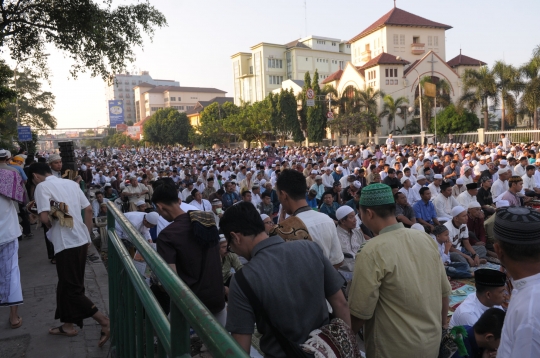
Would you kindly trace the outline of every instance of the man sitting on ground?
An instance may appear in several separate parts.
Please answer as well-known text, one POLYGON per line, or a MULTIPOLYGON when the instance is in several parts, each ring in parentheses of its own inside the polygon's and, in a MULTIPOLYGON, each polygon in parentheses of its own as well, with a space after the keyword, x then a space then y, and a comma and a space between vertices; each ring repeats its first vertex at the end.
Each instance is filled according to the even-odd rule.
POLYGON ((341 271, 350 272, 352 278, 352 271, 354 270, 354 266, 356 255, 362 244, 366 242, 366 240, 360 228, 357 227, 357 222, 355 212, 351 207, 344 205, 337 210, 336 215, 338 220, 337 231, 338 237, 340 241, 342 251, 345 257, 343 265, 340 268, 341 271))
POLYGON ((464 262, 475 267, 482 263, 486 263, 486 259, 487 251, 485 247, 480 245, 472 246, 469 241, 469 233, 467 227, 468 215, 466 209, 461 206, 457 206, 452 209, 452 219, 444 224, 448 229, 452 246, 450 254, 451 260, 454 262, 464 262))
POLYGON ((470 326, 474 325, 485 311, 492 307, 502 309, 501 305, 504 300, 504 295, 507 275, 497 270, 487 269, 479 269, 475 271, 475 278, 476 293, 468 295, 466 299, 461 303, 452 316, 449 327, 460 326, 466 325, 470 326))
POLYGON ((339 207, 339 204, 334 201, 333 200, 333 196, 331 191, 328 191, 323 194, 323 202, 319 210, 322 213, 327 215, 333 220, 336 225, 337 223, 336 211, 337 211, 339 207))
POLYGON ((409 228, 416 223, 416 218, 414 210, 408 202, 406 197, 403 192, 400 191, 393 195, 396 203, 396 217, 397 221, 403 223, 405 227, 409 228))
POLYGON ((429 188, 425 187, 420 189, 420 194, 421 200, 417 202, 412 206, 415 212, 415 216, 417 220, 420 224, 424 226, 425 230, 429 233, 433 231, 435 225, 440 225, 439 221, 438 221, 435 207, 431 199, 431 192, 429 188))

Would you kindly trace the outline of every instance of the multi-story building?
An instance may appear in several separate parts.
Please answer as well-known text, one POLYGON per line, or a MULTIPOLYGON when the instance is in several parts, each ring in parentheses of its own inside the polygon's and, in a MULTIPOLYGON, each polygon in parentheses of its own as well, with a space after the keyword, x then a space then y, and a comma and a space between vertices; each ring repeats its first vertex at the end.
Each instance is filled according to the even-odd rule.
POLYGON ((270 92, 281 87, 282 82, 286 80, 304 80, 305 73, 309 71, 311 75, 317 70, 321 81, 336 71, 344 68, 346 64, 351 58, 351 45, 339 39, 316 36, 310 36, 283 45, 262 42, 251 47, 251 52, 240 52, 231 56, 233 68, 234 88, 234 98, 235 104, 239 105, 243 102, 255 102, 264 99, 270 92))
POLYGON ((136 121, 140 122, 154 113, 161 108, 171 107, 176 109, 180 112, 185 112, 194 108, 199 101, 208 101, 220 97, 225 97, 227 92, 215 88, 193 87, 167 86, 157 86, 146 83, 142 83, 134 87, 135 115, 136 121))
MULTIPOLYGON (((180 86, 179 81, 153 79, 150 75, 148 71, 141 71, 137 74, 132 74, 128 72, 115 75, 114 79, 111 84, 106 85, 105 91, 106 95, 106 113, 109 113, 108 106, 109 100, 122 100, 123 102, 124 121, 129 121, 136 122, 135 92, 134 88, 142 83, 146 83, 156 86, 180 86)), ((109 123, 109 119, 107 116, 107 123, 109 123)))
POLYGON ((231 97, 217 97, 207 101, 198 101, 192 109, 186 111, 187 116, 190 121, 190 124, 194 127, 200 126, 200 119, 202 111, 208 106, 214 103, 216 103, 221 107, 227 102, 233 103, 234 99, 231 97))
MULTIPOLYGON (((396 98, 404 96, 412 106, 418 94, 418 80, 429 76, 434 84, 443 79, 450 85, 449 95, 454 102, 462 96, 462 86, 460 77, 466 68, 478 68, 486 63, 461 54, 446 62, 445 31, 451 29, 451 26, 429 20, 395 7, 348 42, 351 46, 351 60, 343 70, 339 70, 327 77, 322 83, 333 85, 336 89, 340 97, 346 95, 353 88, 363 90, 369 87, 391 95, 396 98)), ((392 130, 387 126, 387 121, 383 119, 380 133, 385 134, 392 130)), ((395 126, 404 127, 406 118, 397 117, 395 126)), ((382 108, 383 102, 382 97, 379 101, 379 108, 382 108)))

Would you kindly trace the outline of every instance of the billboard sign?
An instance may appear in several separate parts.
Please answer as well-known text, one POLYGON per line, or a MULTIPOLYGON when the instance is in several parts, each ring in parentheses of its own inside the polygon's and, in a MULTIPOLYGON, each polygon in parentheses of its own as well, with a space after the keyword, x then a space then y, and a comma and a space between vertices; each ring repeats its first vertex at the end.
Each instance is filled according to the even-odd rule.
POLYGON ((122 123, 123 124, 117 124, 116 127, 116 131, 120 133, 122 132, 126 132, 128 127, 126 124, 122 123))
POLYGON ((109 115, 110 127, 115 127, 116 125, 124 123, 124 113, 123 100, 109 100, 108 103, 109 115))
POLYGON ((18 129, 18 139, 20 142, 31 141, 32 141, 32 136, 31 127, 29 126, 19 126, 18 129))

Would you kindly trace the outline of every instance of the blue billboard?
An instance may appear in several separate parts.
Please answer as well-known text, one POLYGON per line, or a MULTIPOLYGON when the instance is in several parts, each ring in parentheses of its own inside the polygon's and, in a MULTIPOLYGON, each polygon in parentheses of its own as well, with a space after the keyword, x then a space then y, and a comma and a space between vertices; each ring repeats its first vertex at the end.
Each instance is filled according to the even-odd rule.
POLYGON ((124 111, 123 100, 108 100, 109 115, 110 127, 114 127, 119 124, 123 124, 124 122, 124 111))
POLYGON ((18 126, 18 139, 20 142, 31 141, 32 141, 32 136, 31 127, 29 126, 18 126))

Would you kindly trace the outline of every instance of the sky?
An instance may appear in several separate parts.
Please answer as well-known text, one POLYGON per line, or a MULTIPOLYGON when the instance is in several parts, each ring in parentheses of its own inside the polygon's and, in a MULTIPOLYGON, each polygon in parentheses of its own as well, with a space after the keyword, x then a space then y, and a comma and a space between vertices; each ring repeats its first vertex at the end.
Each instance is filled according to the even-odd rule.
MULTIPOLYGON (((233 96, 233 77, 230 56, 240 51, 248 52, 251 46, 263 42, 283 44, 309 35, 313 35, 350 40, 394 7, 393 0, 358 0, 354 1, 290 0, 257 1, 239 0, 201 0, 197 1, 175 0, 148 0, 167 17, 168 26, 157 30, 152 40, 146 37, 143 48, 135 48, 136 60, 125 67, 129 70, 146 70, 155 79, 170 79, 179 81, 181 86, 214 87, 228 92, 227 96, 233 96)), ((456 56, 461 48, 464 54, 492 65, 494 61, 503 60, 517 66, 529 60, 534 47, 540 44, 540 25, 535 17, 540 11, 540 0, 509 1, 505 0, 456 0, 452 1, 430 0, 397 0, 397 7, 422 17, 452 26, 446 33, 446 47, 447 61, 456 56)), ((80 73, 76 79, 70 78, 69 69, 72 63, 62 52, 50 47, 48 62, 51 72, 50 85, 44 85, 56 95, 56 105, 53 113, 58 122, 58 128, 88 128, 108 124, 105 97, 105 84, 101 78, 93 78, 87 73, 80 73)), ((115 5, 133 3, 137 0, 113 1, 115 5)))

